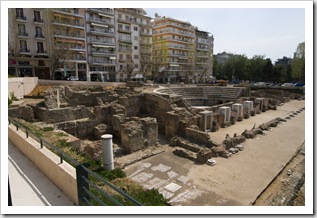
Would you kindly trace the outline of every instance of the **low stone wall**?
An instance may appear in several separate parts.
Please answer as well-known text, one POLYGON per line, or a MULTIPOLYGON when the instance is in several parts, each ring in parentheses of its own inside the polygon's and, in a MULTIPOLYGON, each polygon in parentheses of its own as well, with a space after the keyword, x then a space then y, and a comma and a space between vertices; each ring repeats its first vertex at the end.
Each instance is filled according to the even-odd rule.
POLYGON ((25 138, 25 134, 21 131, 16 131, 14 125, 9 125, 8 130, 8 139, 27 157, 58 187, 73 201, 78 205, 77 179, 76 176, 76 169, 72 166, 66 162, 60 163, 60 157, 56 155, 49 150, 44 147, 40 150, 40 144, 36 141, 30 137, 25 138))
POLYGON ((210 140, 210 136, 206 133, 202 131, 190 128, 186 128, 186 138, 187 138, 194 141, 198 143, 204 144, 208 144, 210 140))

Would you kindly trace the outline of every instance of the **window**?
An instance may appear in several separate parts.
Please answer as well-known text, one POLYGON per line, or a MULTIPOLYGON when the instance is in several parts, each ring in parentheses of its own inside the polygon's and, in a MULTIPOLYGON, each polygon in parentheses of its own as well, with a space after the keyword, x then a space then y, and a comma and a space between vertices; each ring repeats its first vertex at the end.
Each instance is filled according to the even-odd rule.
POLYGON ((137 50, 138 48, 138 46, 134 46, 134 50, 137 50))
POLYGON ((123 29, 123 28, 122 24, 118 24, 118 29, 123 29))
POLYGON ((40 11, 36 11, 35 9, 34 14, 34 21, 37 22, 42 22, 41 18, 40 11))
POLYGON ((17 8, 16 11, 16 17, 20 19, 24 19, 25 21, 24 17, 23 8, 17 8))
POLYGON ((39 60, 38 65, 39 66, 45 66, 44 60, 39 60))
POLYGON ((138 36, 134 36, 134 40, 137 41, 138 40, 138 36))
POLYGON ((18 29, 19 35, 26 35, 25 25, 23 24, 18 24, 18 29))
POLYGON ((44 46, 43 42, 37 42, 37 47, 38 51, 37 49, 38 53, 44 53, 44 46))
POLYGON ((123 54, 119 54, 119 60, 123 60, 123 54))
POLYGON ((125 30, 128 31, 130 31, 130 26, 125 26, 125 30))
POLYGON ((40 27, 35 26, 37 27, 35 27, 36 37, 42 37, 43 33, 42 35, 42 28, 40 27))
POLYGON ((134 31, 138 31, 138 29, 135 25, 134 27, 134 31))
POLYGON ((118 14, 118 19, 122 19, 122 14, 118 14))
POLYGON ((139 68, 138 64, 135 64, 135 68, 139 68))
POLYGON ((125 20, 129 20, 129 16, 127 15, 125 15, 125 20))
POLYGON ((138 55, 134 55, 134 59, 138 59, 138 55))
POLYGON ((20 40, 20 51, 25 52, 27 52, 27 44, 26 40, 20 40))

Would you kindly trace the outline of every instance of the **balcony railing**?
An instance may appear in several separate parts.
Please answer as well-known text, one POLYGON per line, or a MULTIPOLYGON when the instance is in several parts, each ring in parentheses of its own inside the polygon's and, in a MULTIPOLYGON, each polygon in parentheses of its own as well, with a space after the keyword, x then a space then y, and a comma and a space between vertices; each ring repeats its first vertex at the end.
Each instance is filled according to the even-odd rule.
POLYGON ((119 51, 122 52, 131 52, 132 50, 132 48, 130 47, 119 47, 119 51))
POLYGON ((102 19, 94 17, 89 17, 88 20, 91 21, 103 23, 107 24, 114 25, 114 22, 111 20, 106 19, 102 19))
POLYGON ((33 21, 39 23, 43 23, 43 19, 38 18, 34 18, 33 21))
POLYGON ((92 48, 90 51, 93 53, 108 54, 114 54, 114 51, 110 51, 106 49, 100 49, 92 48))
POLYGON ((110 9, 104 8, 91 8, 90 10, 98 11, 112 15, 114 15, 114 11, 110 9))
POLYGON ((84 16, 83 14, 79 14, 79 11, 78 10, 74 10, 73 8, 73 10, 68 8, 54 8, 53 10, 56 12, 60 13, 64 13, 65 14, 78 16, 82 17, 84 16))
POLYGON ((48 53, 44 50, 37 50, 37 53, 41 54, 45 54, 48 53))
POLYGON ((132 33, 131 29, 127 30, 122 28, 118 28, 118 31, 121 32, 132 33))
POLYGON ((16 15, 16 19, 21 20, 26 20, 26 17, 21 15, 16 15))
POLYGON ((56 35, 58 37, 67 37, 76 38, 84 40, 85 38, 85 36, 83 36, 73 33, 67 33, 59 32, 55 32, 54 35, 56 35))
POLYGON ((28 37, 28 33, 26 32, 20 32, 19 31, 18 36, 24 36, 28 37))
POLYGON ((132 40, 131 39, 123 38, 122 39, 120 36, 119 41, 130 43, 132 43, 132 40))
POLYGON ((90 32, 100 33, 107 34, 114 34, 114 32, 106 30, 102 30, 94 28, 90 28, 90 32))
POLYGON ((89 59, 89 63, 92 64, 97 64, 95 63, 100 64, 106 64, 115 65, 116 63, 116 61, 112 60, 108 60, 94 59, 89 59))
POLYGON ((26 48, 20 48, 20 52, 26 53, 30 53, 30 50, 26 48))
POLYGON ((64 21, 58 20, 54 20, 54 23, 65 25, 67 25, 79 27, 84 27, 84 24, 83 24, 69 20, 64 21))
POLYGON ((43 34, 37 34, 36 33, 35 38, 40 38, 44 39, 45 38, 43 34))
POLYGON ((93 38, 89 40, 91 43, 106 44, 111 45, 115 45, 115 43, 111 41, 105 40, 95 39, 93 38))

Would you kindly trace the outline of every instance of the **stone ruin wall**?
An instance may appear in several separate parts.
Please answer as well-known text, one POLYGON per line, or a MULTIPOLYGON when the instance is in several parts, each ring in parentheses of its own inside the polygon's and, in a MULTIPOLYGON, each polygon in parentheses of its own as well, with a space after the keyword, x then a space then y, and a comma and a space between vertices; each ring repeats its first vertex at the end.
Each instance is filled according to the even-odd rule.
MULTIPOLYGON (((183 137, 201 144, 213 144, 207 133, 200 130, 200 117, 199 113, 205 109, 192 109, 186 100, 179 96, 154 94, 134 92, 128 89, 107 90, 95 92, 93 90, 77 91, 70 88, 61 86, 62 87, 55 87, 46 93, 44 104, 26 106, 20 107, 17 111, 8 113, 13 117, 26 118, 26 120, 32 122, 38 119, 47 123, 53 123, 57 129, 61 129, 73 135, 82 139, 88 138, 98 140, 102 134, 113 134, 126 153, 131 153, 156 144, 159 132, 169 139, 177 135, 183 137), (57 98, 57 89, 60 95, 57 98)), ((224 120, 224 116, 218 112, 219 107, 224 106, 230 106, 234 103, 242 103, 246 100, 250 100, 254 101, 255 97, 261 97, 265 96, 274 97, 269 93, 267 94, 258 94, 253 97, 245 97, 218 105, 211 106, 210 109, 213 113, 213 119, 211 131, 216 131, 223 126, 224 120)), ((278 105, 280 100, 264 97, 263 111, 270 109, 270 107, 278 105)), ((261 112, 258 104, 254 104, 254 114, 246 114, 246 110, 243 109, 244 119, 261 112)), ((233 110, 230 120, 233 125, 238 119, 233 110)), ((279 93, 283 100, 290 97, 285 93, 279 93)))

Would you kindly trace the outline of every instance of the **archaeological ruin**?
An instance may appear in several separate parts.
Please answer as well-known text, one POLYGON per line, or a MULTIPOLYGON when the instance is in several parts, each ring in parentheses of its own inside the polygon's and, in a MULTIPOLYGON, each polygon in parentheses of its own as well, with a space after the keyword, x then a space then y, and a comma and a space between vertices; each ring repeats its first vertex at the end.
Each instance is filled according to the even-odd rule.
MULTIPOLYGON (((30 104, 9 109, 9 116, 22 119, 26 121, 36 123, 40 122, 57 130, 61 130, 71 135, 69 142, 74 145, 74 149, 85 152, 94 158, 100 159, 101 141, 101 136, 105 134, 113 135, 115 161, 119 162, 116 158, 147 149, 160 147, 158 141, 161 136, 169 141, 170 147, 175 148, 173 154, 187 158, 201 164, 205 163, 209 158, 219 156, 227 158, 244 149, 239 145, 248 138, 253 138, 258 134, 262 134, 270 128, 275 127, 281 122, 287 122, 281 117, 244 131, 231 137, 228 135, 221 144, 215 143, 208 133, 217 131, 221 128, 226 128, 258 114, 271 110, 278 110, 279 106, 293 99, 304 99, 304 95, 276 89, 252 90, 247 87, 231 87, 203 86, 189 87, 185 86, 171 87, 158 87, 152 92, 144 92, 140 89, 129 87, 106 88, 99 86, 61 86, 53 86, 45 92, 44 101, 37 104, 30 104)), ((129 163, 115 163, 116 166, 123 167, 129 163)))

